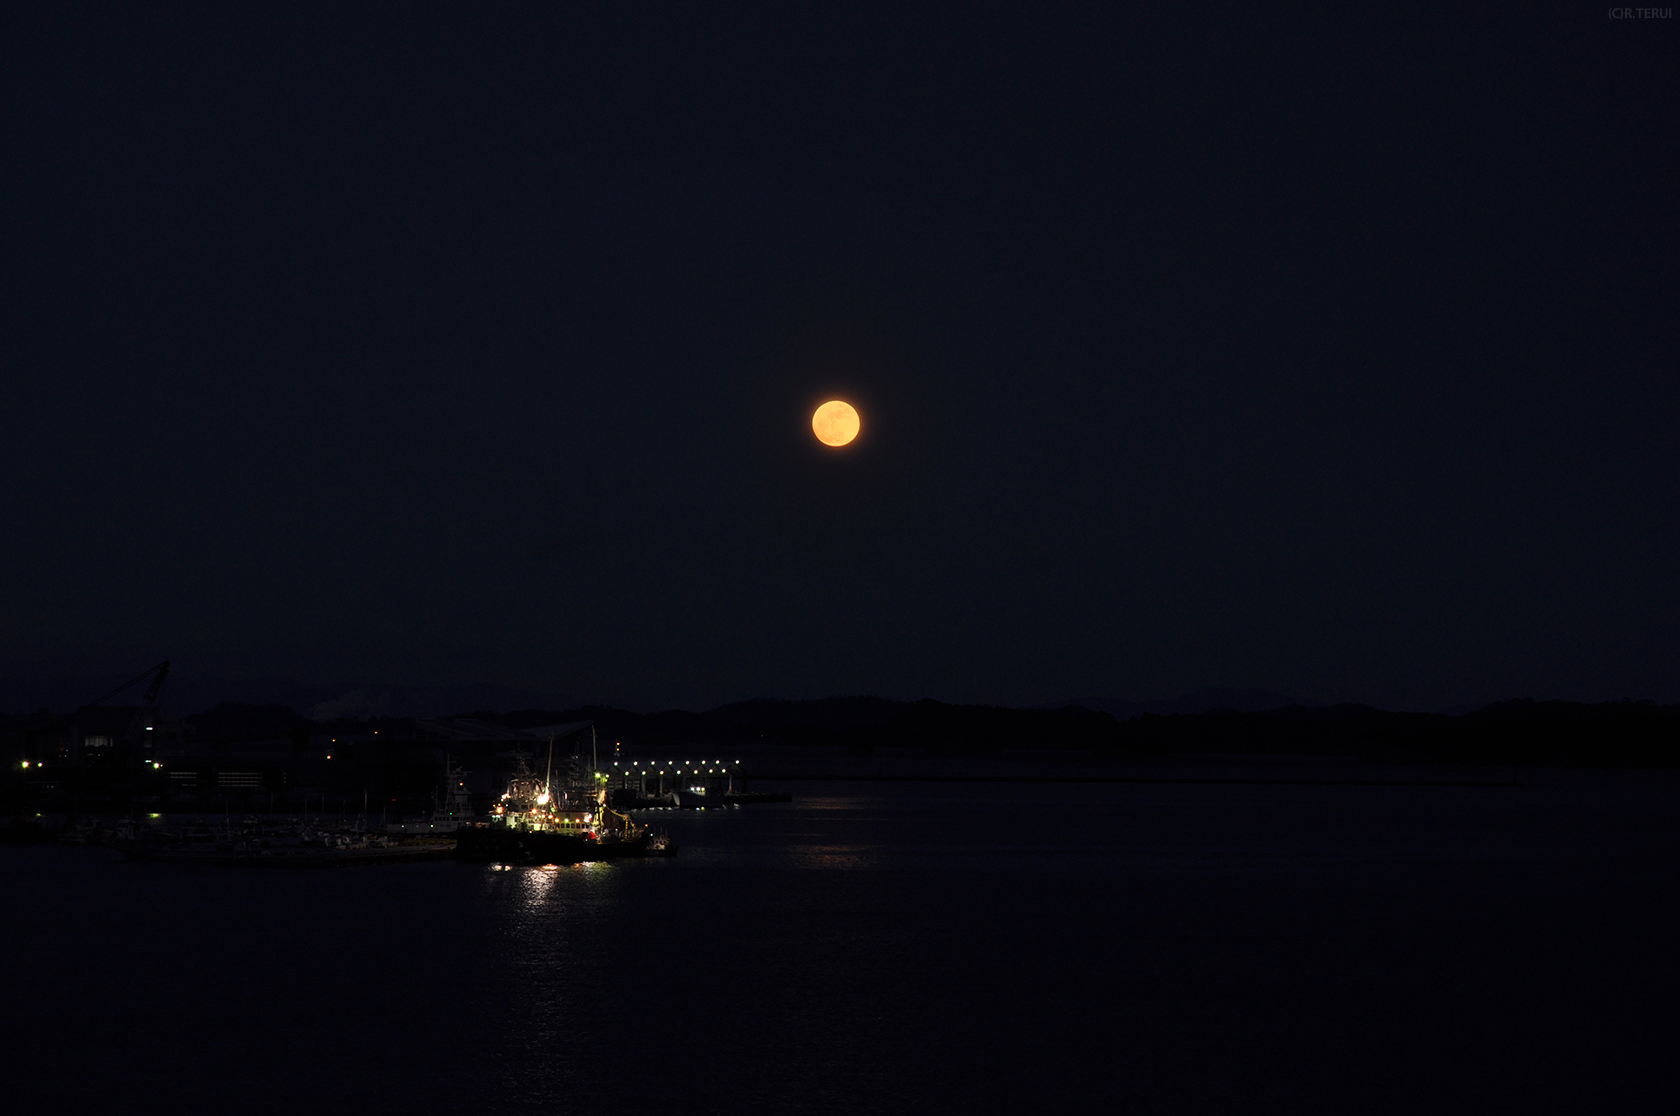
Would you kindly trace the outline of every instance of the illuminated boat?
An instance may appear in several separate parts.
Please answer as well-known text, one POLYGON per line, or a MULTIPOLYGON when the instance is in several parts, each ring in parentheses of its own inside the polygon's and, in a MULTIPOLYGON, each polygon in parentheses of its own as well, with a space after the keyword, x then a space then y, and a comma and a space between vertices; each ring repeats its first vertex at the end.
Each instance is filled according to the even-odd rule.
POLYGON ((557 788, 552 780, 552 753, 547 777, 539 778, 521 766, 489 817, 464 824, 455 830, 457 857, 517 864, 570 864, 610 859, 675 855, 676 847, 664 834, 657 834, 607 805, 607 777, 574 755, 570 780, 557 788))

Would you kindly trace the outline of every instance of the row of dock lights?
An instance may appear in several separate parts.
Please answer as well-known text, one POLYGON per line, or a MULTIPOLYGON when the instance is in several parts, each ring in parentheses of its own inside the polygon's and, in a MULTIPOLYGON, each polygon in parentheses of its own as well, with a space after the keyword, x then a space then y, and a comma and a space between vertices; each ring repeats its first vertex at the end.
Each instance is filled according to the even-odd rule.
MULTIPOLYGON (((726 761, 699 761, 703 763, 713 763, 721 766, 715 767, 686 769, 680 768, 675 770, 675 774, 691 773, 724 773, 722 769, 732 765, 736 766, 740 765, 740 760, 726 761)), ((649 764, 650 773, 664 774, 668 773, 666 769, 660 768, 656 770, 649 764)), ((642 766, 641 761, 630 761, 628 766, 642 766)), ((621 765, 615 760, 612 766, 617 767, 621 765)))
MULTIPOLYGON (((25 770, 29 769, 32 765, 38 767, 44 766, 43 764, 33 763, 29 760, 23 760, 20 767, 25 770)), ((146 765, 154 769, 161 769, 163 765, 159 762, 155 761, 146 761, 146 765)))

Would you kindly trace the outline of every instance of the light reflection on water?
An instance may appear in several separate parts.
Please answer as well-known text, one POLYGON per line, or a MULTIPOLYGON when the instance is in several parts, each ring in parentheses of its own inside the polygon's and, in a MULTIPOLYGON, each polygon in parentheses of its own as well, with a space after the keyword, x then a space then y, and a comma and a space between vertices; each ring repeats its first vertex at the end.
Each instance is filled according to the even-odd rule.
POLYGON ((853 812, 870 809, 879 805, 878 800, 856 796, 840 796, 819 793, 800 800, 799 811, 809 814, 822 814, 836 812, 853 812))
POLYGON ((787 855, 788 863, 795 868, 806 869, 831 869, 852 870, 876 868, 881 862, 869 846, 812 845, 792 848, 787 855))
POLYGON ((30 1018, 11 1046, 51 1087, 20 1077, 18 1107, 121 1107, 135 1095, 180 1095, 184 1065, 199 1096, 257 1111, 432 1110, 454 1097, 477 1113, 607 1111, 1005 1112, 1106 1110, 1122 1096, 1146 1111, 1452 1111, 1455 1098, 1501 1097, 1511 1111, 1629 1110, 1646 1092, 1675 1085, 1663 1045, 1674 1028, 1644 1026, 1639 1005, 1680 994, 1664 928, 1674 921, 1676 844, 1669 797, 1443 789, 907 786, 824 794, 796 785, 793 805, 660 816, 682 848, 677 858, 546 867, 434 864, 334 873, 249 873, 127 863, 99 849, 0 849, 0 879, 12 954, 32 959, 9 977, 30 1018), (1561 1012, 1594 1020, 1595 1047, 1583 1047, 1561 1012), (1587 1073, 1603 1049, 1627 1051, 1611 1072, 1587 1073))

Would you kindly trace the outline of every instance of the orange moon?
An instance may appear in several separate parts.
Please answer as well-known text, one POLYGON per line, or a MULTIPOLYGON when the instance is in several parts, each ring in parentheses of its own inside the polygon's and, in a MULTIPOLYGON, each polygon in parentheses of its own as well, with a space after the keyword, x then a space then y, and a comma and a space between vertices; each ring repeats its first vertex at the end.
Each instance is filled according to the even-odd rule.
POLYGON ((847 445, 857 437, 861 426, 859 414, 854 407, 844 401, 835 400, 823 403, 812 416, 811 425, 816 438, 827 446, 837 447, 847 445))

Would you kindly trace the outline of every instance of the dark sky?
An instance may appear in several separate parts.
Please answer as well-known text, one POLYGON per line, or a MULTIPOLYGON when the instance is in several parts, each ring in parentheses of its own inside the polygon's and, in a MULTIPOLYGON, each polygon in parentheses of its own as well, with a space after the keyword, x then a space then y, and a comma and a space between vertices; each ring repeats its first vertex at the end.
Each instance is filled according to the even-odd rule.
POLYGON ((1453 10, 1444 20, 1353 4, 1302 17, 1213 5, 907 6, 709 10, 635 5, 288 6, 267 20, 230 6, 13 6, 4 34, 4 394, 0 404, 0 665, 13 674, 133 673, 163 657, 195 676, 516 686, 645 708, 844 693, 1016 703, 1244 686, 1406 709, 1519 696, 1680 700, 1680 284, 1675 21, 1608 19, 1604 6, 1453 10), (809 436, 810 409, 835 394, 859 405, 866 432, 849 453, 822 451, 809 436))

